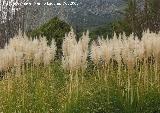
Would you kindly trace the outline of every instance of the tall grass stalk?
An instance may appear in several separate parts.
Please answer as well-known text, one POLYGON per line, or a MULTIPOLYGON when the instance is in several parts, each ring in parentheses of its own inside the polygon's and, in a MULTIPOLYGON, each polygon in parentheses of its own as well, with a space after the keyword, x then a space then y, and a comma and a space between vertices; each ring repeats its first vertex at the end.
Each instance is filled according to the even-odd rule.
POLYGON ((8 45, 6 45, 4 49, 0 50, 1 55, 0 58, 0 75, 2 79, 0 82, 0 112, 6 113, 17 112, 36 112, 71 113, 106 112, 126 112, 141 113, 151 107, 154 106, 157 113, 159 108, 160 79, 159 70, 160 65, 159 58, 160 50, 159 52, 160 38, 158 34, 146 32, 144 33, 142 39, 140 40, 132 35, 127 38, 123 35, 118 37, 115 34, 113 39, 106 39, 100 38, 96 41, 93 41, 89 46, 89 32, 83 33, 82 37, 77 41, 76 36, 72 29, 70 33, 66 34, 63 42, 62 49, 63 54, 62 59, 54 60, 56 51, 55 41, 52 39, 51 45, 47 45, 46 37, 41 37, 38 39, 31 39, 26 36, 22 37, 20 33, 12 39, 10 41, 8 45))

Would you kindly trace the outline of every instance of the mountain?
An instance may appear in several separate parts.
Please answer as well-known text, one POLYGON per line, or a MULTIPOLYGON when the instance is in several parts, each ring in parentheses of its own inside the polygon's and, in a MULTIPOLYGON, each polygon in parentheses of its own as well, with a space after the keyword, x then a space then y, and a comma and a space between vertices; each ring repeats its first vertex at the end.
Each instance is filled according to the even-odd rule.
POLYGON ((82 28, 87 28, 102 25, 106 23, 108 23, 114 20, 121 18, 123 13, 123 9, 125 8, 126 4, 125 0, 65 0, 67 1, 62 0, 61 1, 63 1, 63 5, 56 5, 61 3, 60 0, 50 0, 36 0, 33 2, 34 1, 29 1, 33 3, 31 4, 38 3, 38 2, 42 5, 36 5, 26 6, 25 21, 26 22, 25 27, 27 29, 31 29, 35 28, 40 25, 44 23, 50 19, 56 16, 57 16, 68 23, 75 27, 82 28), (48 3, 52 3, 52 5, 43 5, 48 2, 48 3), (73 5, 73 3, 77 4, 79 5, 73 5), (67 4, 71 4, 72 2, 72 6, 67 4))

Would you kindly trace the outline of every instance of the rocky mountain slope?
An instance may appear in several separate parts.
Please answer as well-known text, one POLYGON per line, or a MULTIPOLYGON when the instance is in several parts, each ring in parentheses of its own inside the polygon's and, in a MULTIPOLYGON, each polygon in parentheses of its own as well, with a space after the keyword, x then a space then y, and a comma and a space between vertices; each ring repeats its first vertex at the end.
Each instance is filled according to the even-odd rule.
POLYGON ((26 24, 26 29, 32 29, 44 23, 48 20, 56 16, 60 17, 62 19, 73 26, 77 26, 81 28, 87 27, 91 27, 103 24, 119 18, 122 17, 123 9, 124 9, 126 4, 124 0, 66 0, 54 0, 54 3, 53 0, 36 0, 33 2, 41 3, 41 5, 36 5, 26 6, 26 12, 25 16, 26 24), (52 5, 43 5, 48 2, 48 3, 52 3, 52 5), (62 4, 62 2, 60 1, 63 1, 63 5, 59 5, 60 3, 62 4), (77 4, 79 5, 74 5, 74 3, 77 4))

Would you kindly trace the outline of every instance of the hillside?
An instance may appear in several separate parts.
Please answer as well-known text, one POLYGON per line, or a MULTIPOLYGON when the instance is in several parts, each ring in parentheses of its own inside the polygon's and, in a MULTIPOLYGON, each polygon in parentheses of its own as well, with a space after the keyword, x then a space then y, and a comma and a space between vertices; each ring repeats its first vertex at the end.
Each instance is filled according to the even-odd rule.
MULTIPOLYGON (((123 0, 78 0, 80 1, 74 0, 67 0, 66 3, 69 3, 74 2, 78 4, 77 6, 72 6, 62 5, 64 6, 63 8, 60 6, 47 6, 43 5, 39 6, 35 5, 36 6, 28 6, 26 9, 26 29, 30 29, 34 28, 39 25, 44 23, 50 19, 56 16, 57 16, 69 23, 73 26, 77 26, 80 28, 93 27, 98 25, 102 25, 106 23, 107 22, 108 23, 121 17, 122 17, 123 10, 125 7, 125 1, 123 0)), ((36 0, 42 4, 43 4, 47 2, 54 2, 51 0, 36 0)), ((54 3, 59 3, 59 0, 55 0, 54 3)))

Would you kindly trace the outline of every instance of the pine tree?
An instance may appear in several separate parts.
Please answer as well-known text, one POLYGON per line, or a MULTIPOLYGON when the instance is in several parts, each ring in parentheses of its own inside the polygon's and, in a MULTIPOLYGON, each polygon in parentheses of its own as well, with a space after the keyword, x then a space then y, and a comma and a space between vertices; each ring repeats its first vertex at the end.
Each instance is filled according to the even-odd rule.
POLYGON ((145 30, 149 28, 150 22, 149 9, 149 0, 144 0, 144 8, 142 16, 143 21, 142 25, 144 31, 145 30))
POLYGON ((149 5, 149 14, 150 18, 148 19, 150 19, 150 23, 149 27, 151 31, 156 32, 160 31, 160 0, 150 0, 149 5))
POLYGON ((123 20, 124 22, 122 23, 127 24, 122 26, 126 27, 128 28, 124 28, 127 33, 125 34, 129 34, 134 33, 134 36, 138 36, 140 38, 142 34, 142 27, 141 22, 142 24, 141 10, 138 6, 138 3, 141 1, 135 0, 128 0, 128 6, 125 11, 125 19, 123 20), (130 29, 128 30, 125 29, 130 29))

